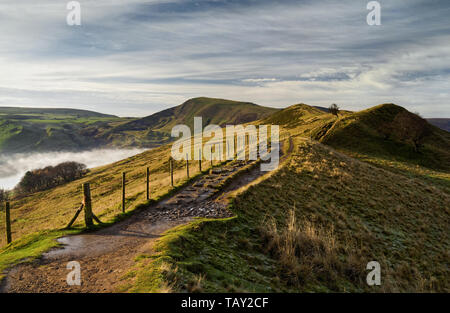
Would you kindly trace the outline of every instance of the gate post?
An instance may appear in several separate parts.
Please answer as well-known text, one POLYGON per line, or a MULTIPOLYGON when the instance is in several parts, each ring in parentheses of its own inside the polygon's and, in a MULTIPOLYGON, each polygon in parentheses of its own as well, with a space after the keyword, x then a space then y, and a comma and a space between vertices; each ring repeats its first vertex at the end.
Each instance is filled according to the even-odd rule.
POLYGON ((93 227, 93 223, 92 204, 90 186, 90 184, 85 182, 82 186, 83 192, 83 199, 85 218, 85 224, 87 228, 89 228, 93 227))

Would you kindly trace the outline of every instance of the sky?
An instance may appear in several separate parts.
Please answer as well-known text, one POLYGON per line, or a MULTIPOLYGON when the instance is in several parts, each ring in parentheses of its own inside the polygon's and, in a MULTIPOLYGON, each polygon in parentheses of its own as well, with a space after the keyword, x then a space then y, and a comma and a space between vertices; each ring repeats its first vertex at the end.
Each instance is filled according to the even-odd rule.
POLYGON ((361 110, 377 104, 393 102, 425 117, 450 117, 450 0, 381 0, 381 26, 369 26, 366 21, 368 0, 321 1, 317 0, 197 0, 81 0, 81 26, 69 26, 66 21, 68 0, 0 0, 0 106, 57 107, 85 109, 122 116, 145 116, 179 104, 193 97, 204 96, 253 102, 262 105, 281 108, 298 103, 325 106, 335 103, 346 110, 361 110))

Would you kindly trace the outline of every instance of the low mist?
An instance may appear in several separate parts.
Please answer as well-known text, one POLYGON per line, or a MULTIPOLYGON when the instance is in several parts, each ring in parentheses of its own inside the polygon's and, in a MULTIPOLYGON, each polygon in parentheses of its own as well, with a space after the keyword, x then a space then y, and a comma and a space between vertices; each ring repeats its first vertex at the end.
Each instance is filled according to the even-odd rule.
POLYGON ((36 153, 2 154, 0 154, 0 188, 11 189, 15 187, 23 176, 27 171, 48 166, 54 166, 60 163, 68 161, 73 161, 84 164, 89 168, 91 168, 115 162, 140 153, 147 149, 143 149, 134 148, 132 149, 99 149, 81 152, 58 152, 36 153))

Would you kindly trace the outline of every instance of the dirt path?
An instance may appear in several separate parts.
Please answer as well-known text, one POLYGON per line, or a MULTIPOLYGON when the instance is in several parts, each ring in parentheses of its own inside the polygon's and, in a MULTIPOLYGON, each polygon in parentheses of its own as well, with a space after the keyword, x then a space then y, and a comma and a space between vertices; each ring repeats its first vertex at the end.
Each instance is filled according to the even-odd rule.
POLYGON ((107 228, 95 232, 60 238, 58 241, 65 246, 50 251, 31 263, 22 264, 15 267, 9 271, 0 288, 0 292, 114 292, 121 281, 121 278, 134 263, 135 256, 143 253, 150 254, 155 240, 165 231, 175 226, 189 222, 194 217, 202 217, 219 218, 233 216, 226 208, 228 201, 228 194, 264 174, 258 166, 243 174, 219 192, 219 187, 228 179, 242 168, 252 164, 237 161, 214 169, 208 174, 201 177, 168 199, 138 212, 126 220, 107 228), (81 264, 82 286, 69 286, 66 281, 66 276, 71 271, 66 268, 69 261, 77 261, 81 264))
MULTIPOLYGON (((16 266, 9 271, 0 288, 0 292, 41 292, 45 293, 62 292, 114 292, 121 283, 121 279, 135 263, 134 258, 141 254, 152 254, 152 248, 155 241, 165 231, 175 226, 189 222, 194 217, 222 218, 232 216, 231 212, 226 209, 233 191, 247 185, 266 173, 260 171, 260 165, 256 162, 250 163, 242 161, 234 161, 219 168, 215 168, 208 174, 201 177, 169 198, 138 212, 126 220, 104 229, 95 232, 60 238, 59 242, 65 245, 61 248, 56 248, 46 253, 40 258, 32 262, 16 266), (81 266, 81 286, 69 286, 66 281, 67 274, 71 271, 66 268, 69 261, 78 261, 81 266), (236 177, 235 173, 247 166, 249 171, 241 171, 236 177)), ((292 151, 293 146, 291 138, 288 154, 292 151)))

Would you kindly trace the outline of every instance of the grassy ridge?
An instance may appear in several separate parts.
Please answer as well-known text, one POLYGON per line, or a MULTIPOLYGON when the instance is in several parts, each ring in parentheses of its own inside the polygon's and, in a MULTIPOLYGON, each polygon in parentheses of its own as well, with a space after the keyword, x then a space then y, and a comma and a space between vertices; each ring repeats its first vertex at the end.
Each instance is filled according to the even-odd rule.
MULTIPOLYGON (((124 218, 131 212, 137 209, 148 206, 149 202, 146 199, 146 167, 150 168, 150 183, 151 201, 157 201, 164 197, 169 196, 189 181, 186 176, 186 161, 174 161, 174 189, 170 186, 169 163, 168 159, 171 154, 171 145, 164 145, 118 162, 93 169, 84 177, 75 181, 62 185, 46 191, 39 192, 11 201, 12 243, 6 246, 4 235, 0 237, 0 274, 7 267, 23 259, 36 257, 50 248, 59 244, 54 239, 74 231, 63 230, 76 211, 82 201, 81 185, 86 182, 91 183, 91 193, 93 204, 93 211, 106 226, 124 218), (126 198, 127 213, 122 215, 121 201, 122 193, 122 172, 126 172, 126 198)), ((189 166, 190 180, 200 174, 198 161, 191 161, 189 166)), ((79 217, 73 227, 75 232, 83 231, 83 219, 79 217)), ((202 167, 203 172, 209 169, 210 163, 204 161, 202 167)), ((0 228, 4 229, 5 218, 0 218, 0 228)), ((3 217, 4 206, 0 206, 0 212, 3 217)), ((211 139, 204 137, 204 144, 211 139)), ((218 165, 216 160, 214 166, 218 165)))
POLYGON ((220 99, 201 97, 191 99, 180 105, 154 114, 149 116, 120 125, 112 129, 104 134, 104 138, 109 142, 126 145, 140 145, 160 143, 166 143, 171 141, 171 130, 176 125, 183 124, 187 125, 193 130, 195 116, 202 117, 203 126, 210 124, 214 124, 222 126, 226 124, 242 124, 260 119, 269 115, 277 111, 277 109, 260 106, 252 103, 235 101, 220 99))
POLYGON ((220 221, 201 221, 172 230, 158 243, 159 255, 139 260, 143 269, 134 273, 139 291, 157 290, 157 286, 177 290, 216 292, 245 291, 368 291, 449 291, 448 265, 449 238, 446 230, 450 222, 448 206, 450 199, 448 194, 421 179, 412 179, 353 159, 317 143, 296 139, 294 154, 282 168, 267 179, 238 196, 231 208, 238 217, 220 221), (382 287, 369 287, 365 282, 365 265, 374 259, 381 263, 382 270, 382 287), (297 221, 294 227, 289 227, 289 216, 293 209, 297 221), (295 239, 290 241, 286 239, 288 234, 296 234, 295 239), (293 253, 286 252, 288 248, 292 248, 293 253))
POLYGON ((330 125, 324 134, 316 134, 315 138, 326 144, 350 153, 359 153, 396 161, 405 162, 433 169, 450 171, 450 133, 428 124, 425 120, 401 107, 391 104, 384 104, 366 110, 343 116, 330 125), (419 141, 419 147, 415 145, 415 140, 419 141))
POLYGON ((265 180, 245 191, 237 197, 231 208, 237 214, 235 218, 216 221, 203 220, 171 230, 157 244, 158 255, 139 257, 137 267, 130 274, 132 284, 123 288, 128 291, 136 291, 249 292, 302 292, 306 291, 407 292, 450 291, 448 253, 450 244, 447 229, 450 222, 449 207, 450 175, 448 171, 420 166, 416 161, 422 157, 426 166, 435 165, 427 157, 442 157, 441 152, 448 147, 444 133, 433 129, 431 136, 440 136, 439 148, 428 136, 425 145, 432 148, 424 158, 422 154, 412 157, 408 154, 395 155, 389 148, 403 149, 395 137, 390 139, 394 142, 380 142, 377 130, 379 119, 392 121, 402 109, 394 106, 383 106, 357 113, 346 112, 338 118, 301 104, 276 113, 263 122, 279 124, 295 138, 296 148, 293 155, 282 168, 265 180), (382 286, 370 288, 366 283, 366 264, 373 260, 380 262, 382 270, 382 286), (343 136, 343 141, 335 141, 336 148, 364 161, 360 161, 303 137, 343 136), (356 135, 345 128, 341 133, 335 131, 344 123, 364 132, 356 135), (382 111, 387 107, 392 115, 382 111))

